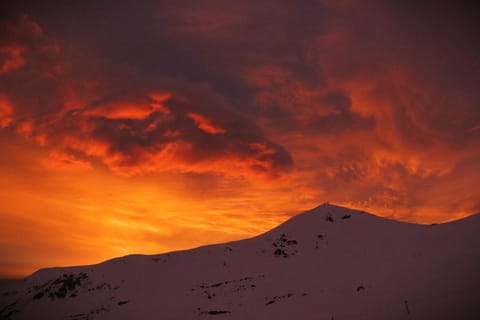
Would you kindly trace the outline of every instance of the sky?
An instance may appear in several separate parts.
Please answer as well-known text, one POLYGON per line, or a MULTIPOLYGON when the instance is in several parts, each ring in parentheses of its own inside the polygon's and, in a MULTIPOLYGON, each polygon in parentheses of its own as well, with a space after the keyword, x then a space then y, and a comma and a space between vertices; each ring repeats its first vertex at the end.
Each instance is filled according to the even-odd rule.
POLYGON ((42 267, 88 264, 132 253, 153 254, 253 236, 266 231, 294 215, 325 202, 351 207, 397 220, 418 223, 436 223, 457 219, 480 211, 480 44, 476 30, 480 15, 475 6, 459 1, 355 1, 351 0, 287 1, 278 0, 104 1, 2 1, 0 17, 0 277, 23 277, 42 267))

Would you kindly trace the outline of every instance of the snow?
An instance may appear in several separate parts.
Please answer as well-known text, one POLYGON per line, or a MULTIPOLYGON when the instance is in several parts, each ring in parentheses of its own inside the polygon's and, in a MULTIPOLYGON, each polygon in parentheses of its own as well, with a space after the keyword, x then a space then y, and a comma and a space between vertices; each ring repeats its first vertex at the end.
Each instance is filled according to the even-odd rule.
POLYGON ((331 320, 356 319, 480 319, 480 290, 480 215, 475 215, 458 221, 436 225, 416 225, 389 220, 366 213, 336 206, 325 204, 294 217, 271 231, 250 239, 151 256, 134 255, 113 259, 97 265, 76 267, 42 269, 22 281, 3 288, 0 298, 0 318, 13 319, 69 319, 76 320, 99 319, 277 319, 322 319, 331 320))

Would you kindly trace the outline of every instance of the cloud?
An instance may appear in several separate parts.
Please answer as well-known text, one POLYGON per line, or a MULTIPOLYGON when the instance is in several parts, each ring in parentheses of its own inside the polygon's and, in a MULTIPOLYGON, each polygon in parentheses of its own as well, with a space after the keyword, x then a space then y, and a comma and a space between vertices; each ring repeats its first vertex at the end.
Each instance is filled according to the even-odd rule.
MULTIPOLYGON (((292 158, 286 150, 266 139, 257 127, 225 106, 213 106, 214 101, 209 101, 210 105, 209 110, 201 110, 196 100, 184 102, 184 96, 179 97, 173 93, 169 93, 160 104, 158 100, 154 100, 150 97, 161 94, 146 93, 143 95, 137 94, 129 98, 97 101, 84 110, 76 109, 54 120, 50 119, 47 126, 40 125, 39 131, 46 135, 46 145, 68 153, 73 157, 72 151, 84 161, 95 159, 105 164, 115 172, 128 175, 149 172, 159 172, 172 170, 186 172, 221 172, 228 175, 243 175, 252 172, 273 177, 283 171, 288 171, 292 164, 292 158), (269 148, 269 153, 250 147, 254 143, 262 144, 269 148), (252 131, 244 132, 243 127, 253 127, 252 131), (209 117, 199 114, 213 112, 209 117), (231 124, 239 127, 230 129, 231 124)), ((202 92, 204 102, 207 95, 202 92)))
POLYGON ((371 116, 369 117, 364 117, 351 111, 351 98, 343 92, 339 91, 330 91, 323 97, 323 101, 329 110, 327 114, 319 115, 312 118, 310 122, 312 129, 319 133, 326 134, 350 134, 353 132, 360 130, 367 130, 372 131, 375 126, 375 118, 371 116))
POLYGON ((87 161, 81 159, 70 154, 55 150, 49 153, 47 160, 46 158, 44 162, 45 167, 49 168, 53 170, 62 170, 83 171, 87 171, 92 169, 91 164, 87 161))
POLYGON ((26 43, 36 45, 37 40, 42 37, 43 32, 40 26, 27 15, 21 15, 16 23, 12 23, 11 21, 0 21, 0 28, 4 31, 0 39, 0 74, 6 74, 21 68, 26 64, 26 57, 29 53, 30 47, 26 43))
POLYGON ((478 112, 478 45, 472 28, 474 19, 466 6, 439 5, 440 11, 426 4, 341 1, 302 2, 302 6, 284 1, 245 1, 234 5, 212 0, 203 2, 133 4, 128 11, 124 6, 77 4, 58 8, 64 15, 53 14, 50 6, 30 6, 35 22, 27 16, 12 24, 2 44, 6 48, 3 63, 12 66, 0 78, 4 95, 12 104, 7 116, 9 127, 49 148, 99 167, 105 166, 118 173, 132 175, 144 172, 216 172, 226 175, 252 175, 279 176, 284 173, 306 190, 322 190, 322 196, 333 202, 351 198, 352 204, 385 203, 391 198, 392 207, 403 205, 406 211, 421 207, 416 190, 422 188, 425 197, 439 189, 432 181, 449 181, 451 175, 463 162, 477 157, 480 116, 478 112))
POLYGON ((1 94, 0 95, 0 129, 6 127, 10 124, 12 120, 13 108, 10 101, 9 100, 5 95, 1 94))
POLYGON ((19 47, 11 46, 4 46, 0 48, 0 55, 4 56, 3 60, 0 64, 0 73, 7 73, 13 70, 15 70, 21 67, 26 63, 23 57, 23 48, 19 47))
POLYGON ((50 168, 88 168, 101 163, 117 173, 128 175, 150 172, 176 171, 183 172, 218 172, 228 175, 257 175, 265 177, 276 177, 291 169, 293 161, 288 151, 266 138, 258 126, 235 110, 228 101, 208 85, 201 85, 188 81, 158 77, 154 79, 120 70, 123 79, 114 78, 108 73, 97 76, 88 65, 89 61, 78 60, 79 65, 69 67, 69 55, 48 39, 39 39, 42 35, 36 34, 35 42, 22 43, 23 47, 28 48, 28 58, 23 67, 11 70, 0 79, 6 86, 5 95, 2 99, 2 126, 13 125, 17 132, 52 150, 48 159, 51 163, 50 168), (263 145, 264 149, 252 148, 251 145, 263 145), (89 94, 82 97, 81 92, 89 89, 89 94), (136 80, 136 85, 131 86, 131 78, 136 80))
POLYGON ((223 134, 227 131, 221 127, 217 127, 213 125, 209 119, 199 114, 191 112, 187 112, 187 117, 193 120, 198 127, 200 129, 205 132, 209 133, 213 135, 219 134, 223 134))

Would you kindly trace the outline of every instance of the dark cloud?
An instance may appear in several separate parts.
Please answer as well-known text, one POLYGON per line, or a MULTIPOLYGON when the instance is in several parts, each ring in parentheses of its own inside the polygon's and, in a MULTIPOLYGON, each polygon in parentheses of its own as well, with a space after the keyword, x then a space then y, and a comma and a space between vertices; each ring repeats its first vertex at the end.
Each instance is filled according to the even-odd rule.
POLYGON ((339 91, 332 91, 325 95, 324 100, 326 104, 333 107, 335 112, 339 113, 346 112, 350 111, 351 107, 352 104, 351 99, 346 93, 339 91))
MULTIPOLYGON (((292 159, 288 151, 267 139, 256 125, 227 105, 220 102, 221 98, 202 88, 189 95, 185 89, 189 84, 184 84, 182 95, 170 94, 162 101, 157 101, 154 94, 146 93, 129 98, 104 99, 93 103, 86 109, 75 109, 45 128, 47 144, 83 153, 84 156, 98 158, 114 170, 124 174, 174 170, 200 172, 217 171, 226 174, 240 175, 248 173, 248 170, 270 176, 275 176, 283 172, 288 172, 292 165, 292 159), (264 149, 255 147, 260 144, 264 149), (163 107, 154 107, 159 103, 163 107)), ((163 89, 169 86, 164 84, 163 89)))
POLYGON ((344 112, 342 113, 322 116, 312 119, 310 126, 316 131, 325 134, 349 134, 354 131, 361 130, 370 130, 374 128, 375 124, 374 118, 364 118, 354 113, 348 112, 344 112))
POLYGON ((311 120, 309 125, 315 132, 325 134, 350 134, 358 130, 372 130, 375 126, 375 118, 371 117, 363 117, 360 115, 351 111, 351 98, 346 93, 339 91, 330 91, 322 99, 329 113, 325 115, 316 116, 311 120))
MULTIPOLYGON (((43 39, 17 39, 15 43, 25 49, 25 64, 7 72, 1 76, 2 90, 13 105, 13 121, 11 125, 24 135, 36 139, 39 143, 85 161, 98 160, 117 172, 129 174, 145 172, 174 170, 200 172, 217 171, 225 174, 242 175, 251 172, 273 177, 289 171, 293 162, 288 151, 266 138, 260 128, 230 104, 226 98, 219 94, 209 84, 196 84, 187 80, 167 78, 161 75, 152 77, 127 68, 116 70, 115 74, 106 73, 99 76, 89 65, 89 60, 73 60, 79 64, 71 67, 69 52, 63 53, 60 48, 54 52, 57 57, 44 61, 45 49, 53 45, 38 30, 38 34, 32 35, 43 39), (90 91, 84 96, 80 94, 86 90, 90 91)), ((26 16, 22 16, 20 22, 11 22, 14 31, 25 28, 26 21, 29 33, 37 32, 35 23, 26 16)), ((2 121, 10 124, 11 118, 2 121)))

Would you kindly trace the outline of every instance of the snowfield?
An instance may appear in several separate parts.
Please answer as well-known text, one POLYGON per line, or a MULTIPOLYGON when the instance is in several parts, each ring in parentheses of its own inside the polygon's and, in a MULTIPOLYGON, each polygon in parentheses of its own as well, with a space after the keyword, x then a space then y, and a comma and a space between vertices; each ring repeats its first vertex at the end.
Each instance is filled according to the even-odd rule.
POLYGON ((42 269, 20 282, 0 288, 0 319, 65 319, 74 320, 107 319, 152 319, 175 320, 201 319, 260 320, 288 320, 295 319, 336 320, 467 319, 480 320, 480 214, 457 221, 438 225, 416 225, 385 219, 367 213, 325 204, 294 217, 269 232, 250 239, 151 256, 134 255, 113 259, 97 265, 76 267, 42 269))

